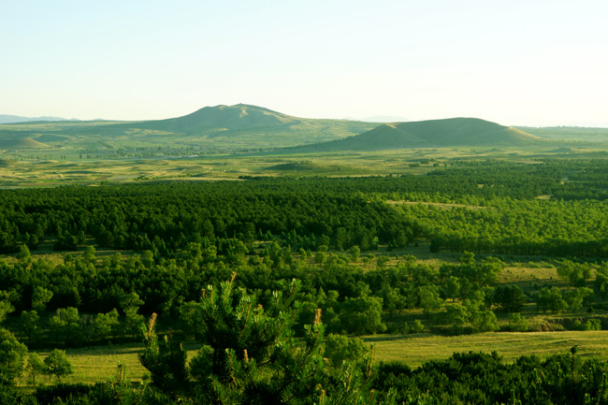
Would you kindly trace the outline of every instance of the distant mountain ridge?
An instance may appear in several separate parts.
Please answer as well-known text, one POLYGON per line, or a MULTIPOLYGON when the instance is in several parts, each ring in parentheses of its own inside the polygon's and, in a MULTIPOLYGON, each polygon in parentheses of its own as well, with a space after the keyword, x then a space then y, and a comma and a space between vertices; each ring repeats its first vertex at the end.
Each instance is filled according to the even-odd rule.
POLYGON ((194 151, 221 150, 279 150, 285 153, 306 153, 352 151, 367 151, 408 148, 467 146, 521 146, 550 141, 515 128, 476 118, 454 118, 422 121, 398 122, 384 124, 345 120, 299 118, 262 107, 245 104, 205 107, 186 115, 170 119, 143 121, 49 121, 0 126, 0 149, 76 148, 91 150, 117 150, 124 147, 156 148, 190 148, 194 151))
POLYGON ((322 152, 395 149, 417 147, 472 146, 519 146, 540 143, 542 139, 524 132, 518 129, 475 118, 452 118, 448 119, 383 124, 365 133, 347 138, 322 144, 293 148, 289 151, 296 153, 310 151, 322 152))
MULTIPOLYGON (((233 106, 221 105, 202 108, 190 114, 170 119, 142 121, 80 121, 76 122, 68 121, 27 125, 17 125, 4 128, 0 127, 0 138, 9 141, 14 138, 27 138, 43 143, 51 141, 54 147, 82 147, 97 148, 102 144, 118 148, 125 146, 152 147, 164 147, 171 144, 183 147, 226 149, 242 149, 276 148, 330 141, 360 134, 374 128, 377 124, 357 121, 325 119, 311 119, 295 117, 265 108, 246 104, 238 104, 233 106), (53 134, 53 140, 45 135, 53 134)), ((25 148, 26 143, 4 142, 6 149, 16 149, 25 148)))
POLYGON ((0 124, 16 123, 27 122, 53 121, 74 121, 63 118, 57 117, 44 116, 40 117, 25 117, 21 116, 11 115, 0 114, 0 124))

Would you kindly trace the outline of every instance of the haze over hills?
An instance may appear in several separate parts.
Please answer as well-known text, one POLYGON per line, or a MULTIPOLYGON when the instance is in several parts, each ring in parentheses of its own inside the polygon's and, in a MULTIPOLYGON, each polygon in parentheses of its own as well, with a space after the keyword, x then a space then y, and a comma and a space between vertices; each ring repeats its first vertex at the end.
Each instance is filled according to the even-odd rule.
POLYGON ((14 123, 29 122, 54 121, 75 121, 73 120, 69 120, 64 118, 56 117, 45 116, 39 117, 27 117, 12 115, 8 115, 0 114, 0 124, 14 123))
POLYGON ((307 152, 326 152, 376 150, 423 147, 464 146, 520 146, 540 143, 543 139, 514 128, 475 118, 452 118, 447 119, 411 122, 383 124, 365 133, 344 139, 321 144, 290 148, 289 151, 294 153, 307 152))
POLYGON ((86 122, 68 122, 48 123, 37 125, 16 125, 0 126, 0 139, 27 138, 41 142, 40 138, 45 134, 53 133, 55 145, 62 146, 101 142, 114 148, 126 145, 165 146, 169 144, 178 144, 182 147, 186 146, 199 147, 204 146, 228 148, 259 148, 282 147, 335 140, 365 132, 373 128, 376 124, 354 121, 323 119, 310 119, 295 117, 260 107, 242 104, 231 106, 220 105, 213 107, 206 107, 185 116, 162 120, 131 122, 108 122, 104 121, 86 122))
MULTIPOLYGON (((83 121, 27 122, 0 125, 0 150, 15 151, 36 149, 49 151, 65 149, 99 155, 134 156, 189 155, 288 148, 284 153, 307 153, 345 151, 362 151, 407 148, 454 146, 516 146, 537 144, 555 139, 566 141, 590 141, 599 142, 608 140, 608 130, 566 127, 552 128, 520 128, 510 127, 476 118, 458 118, 422 121, 385 123, 344 120, 300 118, 253 105, 238 104, 233 106, 221 105, 203 108, 183 116, 169 119, 146 121, 83 121)), ((378 121, 389 117, 377 116, 378 121)))

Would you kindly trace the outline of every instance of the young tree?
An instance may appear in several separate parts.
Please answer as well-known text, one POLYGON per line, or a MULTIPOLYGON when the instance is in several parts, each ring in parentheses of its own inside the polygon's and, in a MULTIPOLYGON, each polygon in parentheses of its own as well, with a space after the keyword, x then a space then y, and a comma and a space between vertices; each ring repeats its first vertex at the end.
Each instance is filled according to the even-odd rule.
POLYGON ((28 378, 32 385, 36 385, 36 376, 43 375, 47 373, 47 366, 37 353, 29 353, 27 361, 26 371, 28 378))
POLYGON ((512 313, 509 319, 509 322, 510 330, 516 332, 524 332, 528 331, 529 327, 529 323, 527 319, 524 317, 522 317, 520 313, 512 313))
POLYGON ((30 259, 31 258, 31 254, 29 248, 27 247, 28 246, 24 244, 20 246, 19 251, 16 257, 21 261, 26 261, 30 259))
POLYGON ((579 264, 565 259, 557 270, 558 275, 566 282, 574 286, 584 286, 586 279, 589 279, 591 275, 591 270, 589 264, 579 264))
POLYGON ((138 313, 139 307, 144 304, 144 301, 140 299, 138 293, 132 292, 126 295, 121 298, 120 304, 125 314, 125 333, 135 334, 140 327, 144 320, 144 317, 138 313))
POLYGON ((489 332, 494 331, 499 329, 498 322, 496 316, 493 311, 489 310, 484 310, 476 314, 474 318, 471 319, 471 323, 473 327, 476 332, 489 332))
POLYGON ((461 334, 464 330, 464 326, 466 325, 467 321, 469 315, 467 310, 464 306, 457 304, 450 304, 446 306, 446 322, 450 325, 452 330, 457 334, 461 334))
POLYGON ((64 350, 55 349, 44 359, 44 363, 46 366, 46 374, 50 376, 55 376, 59 382, 62 377, 73 374, 73 370, 72 365, 67 356, 64 350))
POLYGON ((409 328, 412 333, 416 333, 415 334, 424 332, 425 327, 424 326, 420 320, 416 319, 412 324, 410 328, 409 328))
POLYGON ((11 380, 13 380, 21 375, 24 365, 24 361, 27 354, 27 347, 18 341, 16 337, 8 330, 0 328, 0 374, 11 380))
POLYGON ((39 313, 45 311, 47 303, 50 301, 53 296, 53 292, 46 289, 42 287, 38 286, 39 287, 35 287, 32 297, 32 308, 39 313))
POLYGON ((439 294, 439 290, 437 286, 432 284, 430 285, 425 285, 418 288, 418 292, 420 305, 424 310, 424 312, 428 317, 434 312, 439 309, 440 309, 443 302, 439 294))
POLYGON ((556 287, 550 287, 552 288, 544 287, 539 293, 537 297, 537 305, 541 311, 551 310, 554 314, 566 310, 568 306, 567 302, 563 299, 562 294, 560 289, 556 287))
POLYGON ((15 309, 8 300, 0 300, 0 323, 2 323, 10 313, 14 312, 15 309))
POLYGON ((354 364, 343 364, 341 372, 334 377, 328 376, 323 364, 323 339, 324 331, 319 310, 313 324, 307 328, 304 338, 300 341, 295 339, 292 327, 297 318, 297 304, 293 304, 300 283, 294 281, 284 295, 281 291, 273 293, 272 300, 264 307, 243 290, 233 290, 233 281, 221 284, 219 288, 208 287, 203 293, 199 308, 193 315, 197 317, 203 347, 187 366, 185 351, 172 335, 160 340, 154 331, 155 315, 151 318, 148 328, 143 330, 146 349, 140 357, 142 363, 152 374, 152 382, 163 391, 191 399, 196 403, 231 404, 286 404, 290 403, 363 404, 371 402, 367 384, 371 375, 371 363, 364 367, 354 364))
POLYGON ((350 362, 357 362, 362 360, 370 351, 369 347, 359 338, 349 338, 343 335, 335 334, 329 334, 325 340, 325 356, 329 361, 332 367, 340 369, 345 361, 350 362))
POLYGON ((568 308, 572 311, 576 311, 583 307, 584 303, 589 301, 589 298, 593 297, 594 292, 589 288, 584 287, 580 287, 573 290, 569 290, 564 293, 564 300, 566 301, 568 308))
POLYGON ((360 297, 348 299, 341 304, 340 317, 342 327, 347 333, 362 334, 382 332, 386 330, 386 326, 382 321, 382 299, 376 297, 364 295, 360 297))
POLYGON ((507 285, 505 286, 500 286, 496 287, 494 294, 494 300, 496 304, 509 313, 520 312, 527 301, 527 298, 523 290, 519 287, 515 285, 507 285))
POLYGON ((93 321, 93 334, 105 340, 115 327, 119 325, 119 315, 117 310, 113 308, 113 310, 105 314, 101 313, 96 315, 93 321))
POLYGON ((34 332, 38 329, 39 319, 39 314, 34 310, 29 311, 23 311, 21 314, 21 325, 24 331, 28 337, 28 343, 31 343, 34 332))
POLYGON ((66 308, 58 308, 55 315, 50 319, 49 324, 55 335, 57 344, 59 344, 60 336, 63 335, 66 344, 71 344, 78 335, 80 331, 80 317, 77 308, 71 307, 66 308))

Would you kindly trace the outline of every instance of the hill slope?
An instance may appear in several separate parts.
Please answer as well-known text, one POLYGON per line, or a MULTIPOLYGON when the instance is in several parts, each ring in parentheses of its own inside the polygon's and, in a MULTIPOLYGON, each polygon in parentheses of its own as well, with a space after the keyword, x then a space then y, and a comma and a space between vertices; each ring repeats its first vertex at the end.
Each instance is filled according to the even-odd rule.
POLYGON ((288 149, 292 153, 308 152, 376 150, 421 147, 461 146, 519 146, 543 142, 539 138, 512 127, 508 127, 484 120, 472 118, 452 118, 447 119, 411 122, 384 124, 362 134, 344 139, 326 143, 288 149))
POLYGON ((228 130, 236 130, 245 128, 258 127, 278 126, 300 122, 300 119, 267 109, 260 107, 242 104, 231 106, 222 105, 215 107, 206 107, 185 116, 151 123, 157 126, 167 125, 167 129, 179 130, 189 132, 207 128, 220 128, 228 130))
POLYGON ((30 138, 14 138, 12 139, 0 139, 0 149, 38 149, 49 148, 50 146, 44 143, 39 142, 30 138))
POLYGON ((231 106, 220 105, 213 107, 206 107, 185 116, 162 120, 131 122, 112 122, 106 121, 84 122, 70 122, 0 125, 0 139, 11 139, 17 136, 21 138, 28 137, 41 142, 52 139, 55 146, 78 147, 95 147, 100 141, 115 148, 126 147, 170 147, 175 148, 196 147, 221 148, 226 149, 283 147, 329 141, 360 134, 373 128, 376 124, 353 121, 324 119, 310 119, 294 117, 264 108, 242 104, 231 106))

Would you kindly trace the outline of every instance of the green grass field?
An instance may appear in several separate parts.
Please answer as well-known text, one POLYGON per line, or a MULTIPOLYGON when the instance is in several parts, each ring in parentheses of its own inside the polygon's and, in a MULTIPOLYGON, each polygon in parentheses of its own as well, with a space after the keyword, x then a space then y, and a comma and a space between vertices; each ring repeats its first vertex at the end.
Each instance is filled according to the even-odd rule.
MULTIPOLYGON (((364 336, 363 340, 369 345, 374 345, 375 361, 399 361, 416 368, 427 361, 447 359, 455 352, 481 351, 489 353, 495 351, 509 363, 523 355, 536 355, 543 358, 553 355, 569 353, 569 349, 575 345, 579 345, 578 354, 583 359, 595 358, 604 361, 608 361, 608 331, 569 332, 496 333, 490 333, 455 336, 441 336, 428 334, 410 335, 386 335, 364 336)), ((104 346, 66 350, 68 356, 73 365, 74 374, 63 380, 67 382, 91 384, 107 380, 115 375, 119 363, 125 365, 125 376, 135 381, 140 381, 148 373, 140 364, 138 356, 143 350, 142 344, 125 344, 124 345, 104 346)), ((192 345, 188 347, 190 357, 194 355, 200 346, 192 345)), ((39 352, 42 358, 47 355, 47 350, 39 352)), ((39 377, 42 382, 50 383, 46 377, 39 377)), ((26 384, 24 379, 21 384, 26 384)))
POLYGON ((382 335, 365 337, 366 344, 374 344, 378 361, 401 361, 415 368, 426 361, 446 359, 456 352, 480 351, 489 352, 495 351, 509 362, 523 355, 536 355, 542 358, 558 354, 569 353, 569 349, 575 345, 579 345, 579 355, 584 359, 595 358, 602 360, 608 360, 608 331, 580 332, 562 332, 499 333, 489 333, 469 335, 451 336, 421 335, 382 335))

